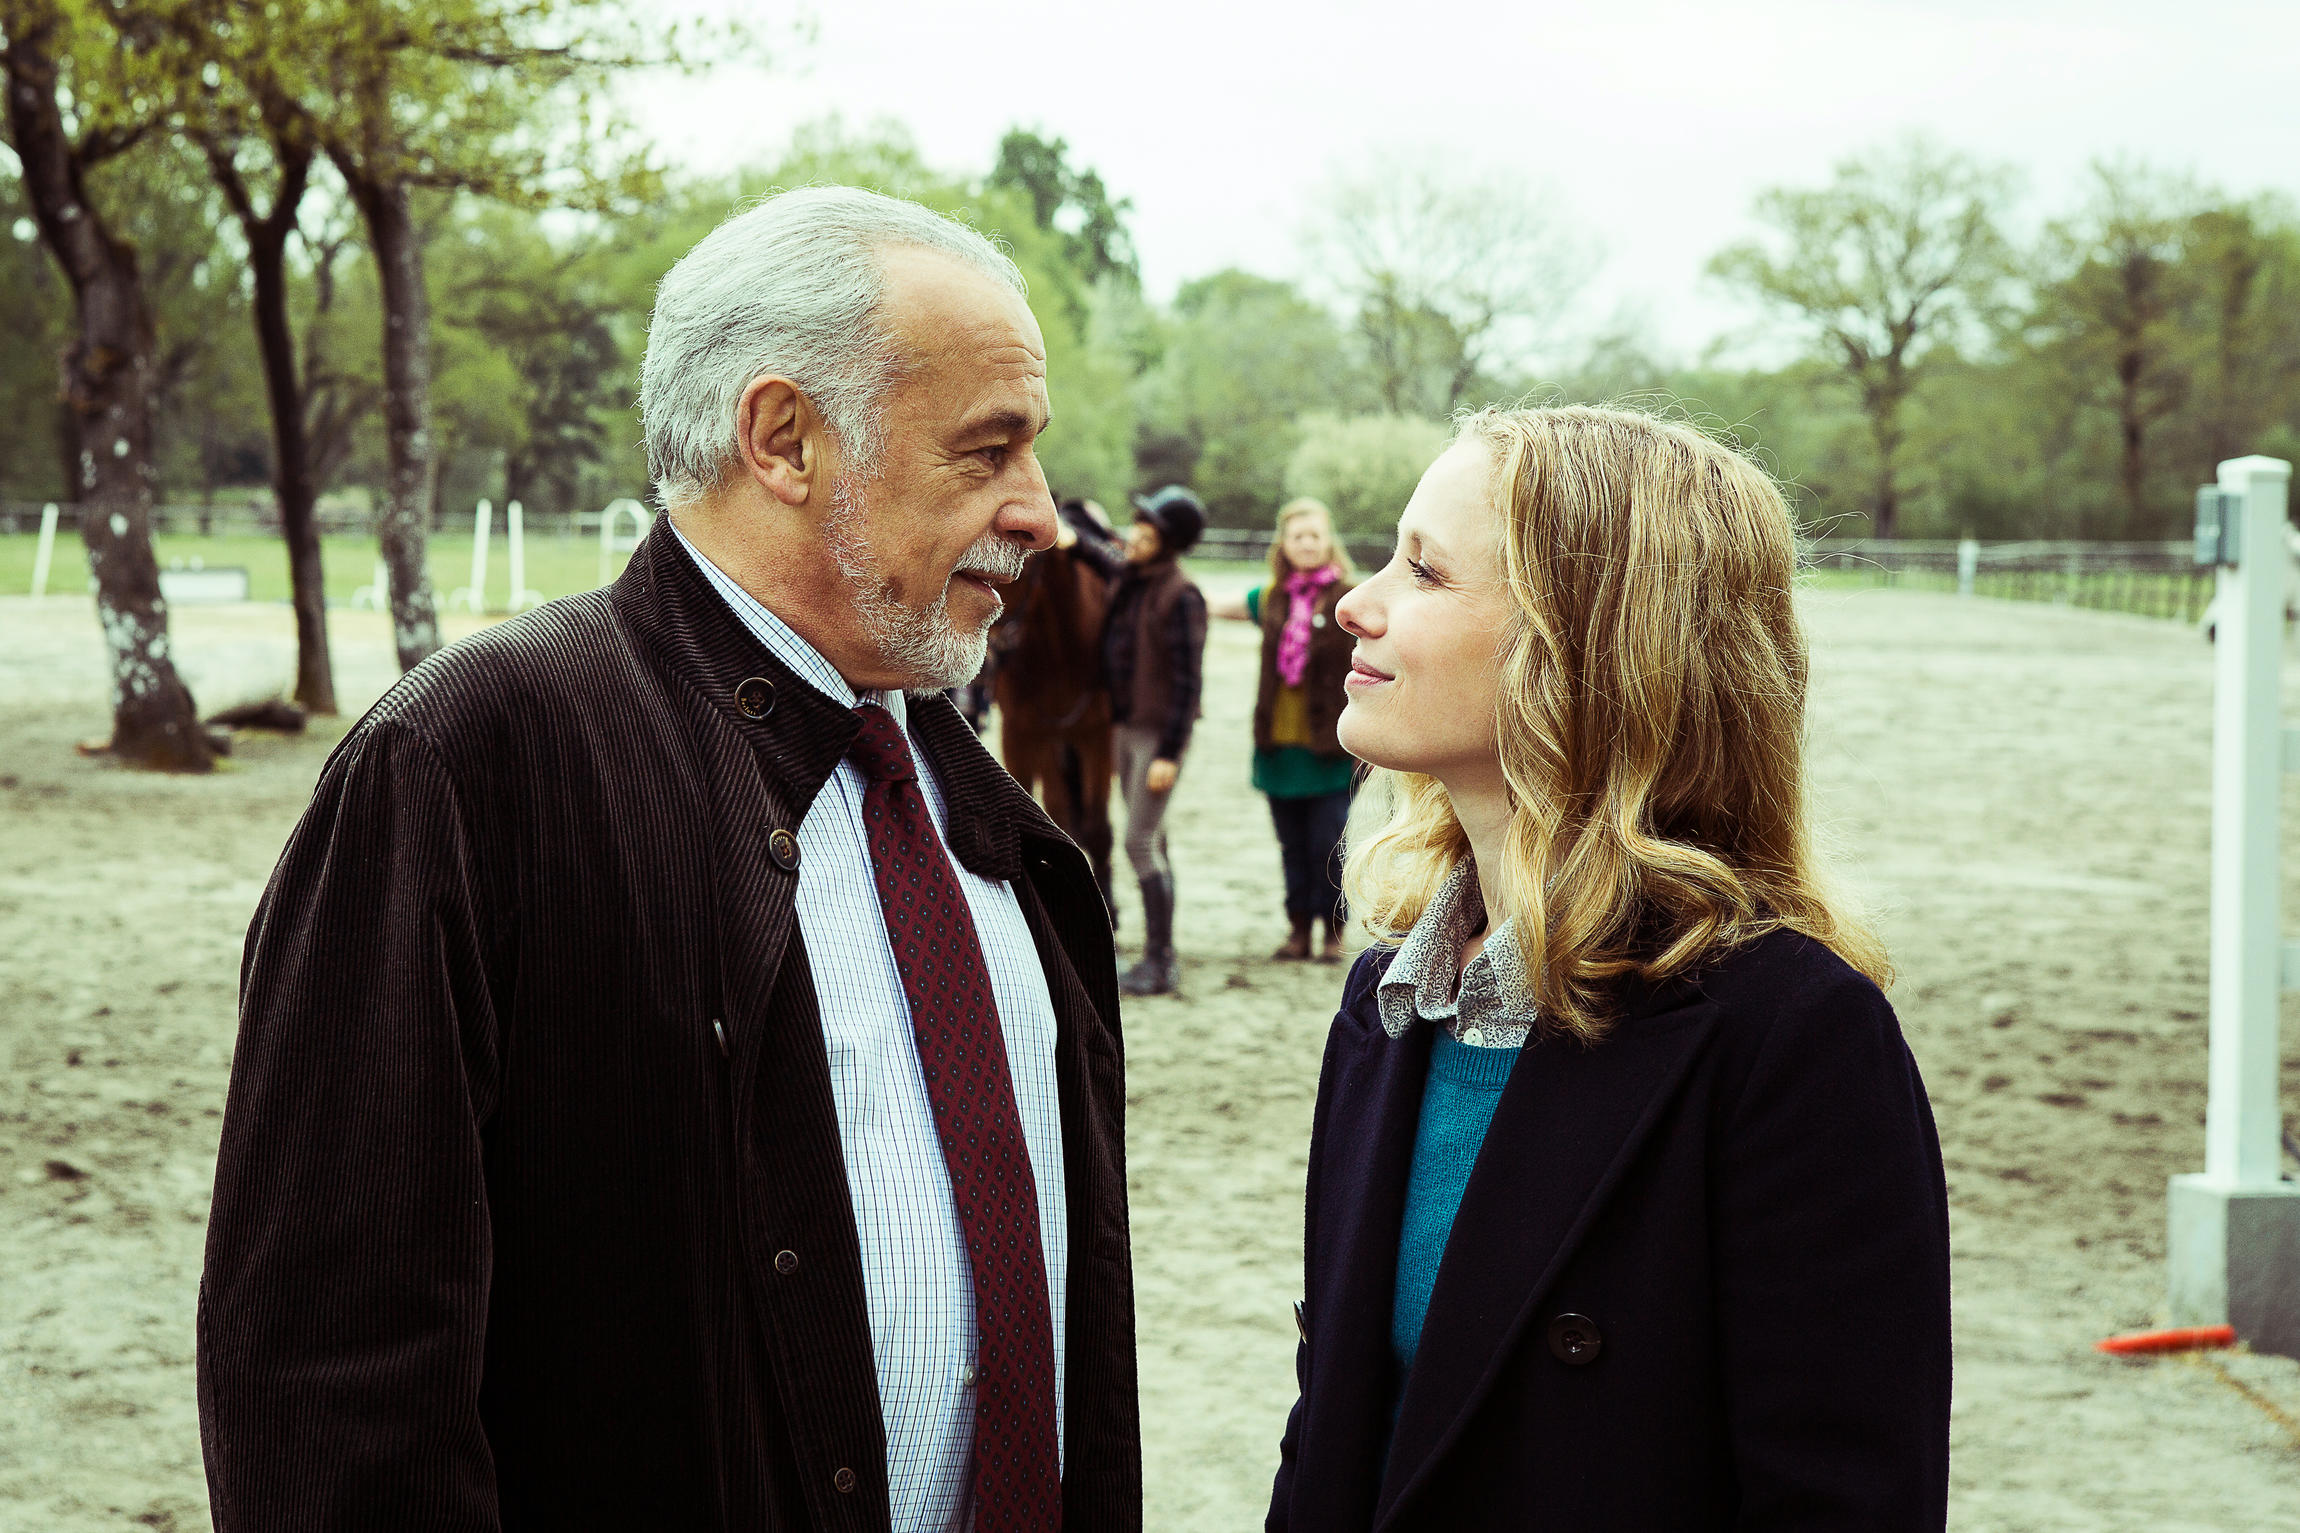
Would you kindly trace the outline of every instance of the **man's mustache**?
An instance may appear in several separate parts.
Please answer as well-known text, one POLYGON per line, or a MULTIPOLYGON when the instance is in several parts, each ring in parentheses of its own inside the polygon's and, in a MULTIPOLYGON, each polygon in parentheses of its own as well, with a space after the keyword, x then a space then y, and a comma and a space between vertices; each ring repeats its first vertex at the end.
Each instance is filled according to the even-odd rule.
POLYGON ((1002 582, 1019 578, 1025 567, 1028 551, 1009 539, 991 533, 978 540, 962 558, 954 570, 954 574, 983 575, 1002 582))

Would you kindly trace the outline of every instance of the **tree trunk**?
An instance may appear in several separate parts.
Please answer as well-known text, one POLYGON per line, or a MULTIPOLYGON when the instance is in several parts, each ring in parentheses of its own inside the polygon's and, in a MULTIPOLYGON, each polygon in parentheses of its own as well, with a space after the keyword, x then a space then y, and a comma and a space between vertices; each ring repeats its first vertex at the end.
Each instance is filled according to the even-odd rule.
POLYGON ((429 404, 430 360, 428 299, 424 283, 422 242, 411 217, 409 188, 399 180, 370 181, 338 157, 337 163, 365 222, 379 277, 384 319, 382 348, 388 476, 386 499, 378 514, 379 551, 389 573, 394 642, 402 670, 413 667, 441 647, 435 593, 428 579, 424 547, 432 519, 435 482, 429 404))
POLYGON ((200 772, 212 769, 214 753, 191 696, 172 665, 167 616, 151 539, 153 484, 149 398, 153 329, 133 249, 112 236, 84 194, 81 152, 66 134, 59 107, 56 61, 45 52, 49 30, 39 25, 13 32, 4 53, 9 135, 41 236, 73 285, 80 333, 64 355, 62 384, 80 447, 73 484, 80 506, 81 533, 97 584, 98 617, 112 656, 113 753, 130 762, 165 770, 200 772))
POLYGON ((307 182, 311 150, 275 139, 272 146, 280 168, 278 191, 269 213, 259 218, 227 153, 211 147, 210 164, 247 237, 254 290, 253 315, 274 433, 274 485, 288 557, 298 654, 295 700, 313 714, 333 715, 338 712, 325 610, 324 568, 316 515, 317 484, 312 473, 305 410, 290 320, 285 250, 307 182))
POLYGON ((59 472, 57 500, 75 506, 79 496, 80 421, 70 402, 59 392, 54 406, 55 440, 58 453, 57 467, 59 472))
POLYGON ((2146 480, 2145 438, 2148 424, 2141 397, 2141 374, 2144 358, 2136 347, 2119 355, 2117 370, 2119 380, 2118 419, 2120 446, 2119 480, 2126 508, 2124 531, 2128 537, 2144 525, 2146 480))
POLYGON ((1872 537, 1890 539, 1897 535, 1899 492, 1897 473, 1897 457, 1903 438, 1899 417, 1902 400, 1897 391, 1883 395, 1871 403, 1872 434, 1877 454, 1877 464, 1871 505, 1872 537))

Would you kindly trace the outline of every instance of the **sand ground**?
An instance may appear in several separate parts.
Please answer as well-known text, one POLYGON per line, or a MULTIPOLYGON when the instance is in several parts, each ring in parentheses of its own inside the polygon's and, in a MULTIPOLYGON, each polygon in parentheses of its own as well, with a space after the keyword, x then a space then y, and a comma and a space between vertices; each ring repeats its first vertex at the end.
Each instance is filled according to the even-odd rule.
MULTIPOLYGON (((2210 653, 2178 625, 2060 609, 1877 591, 1814 593, 1806 604, 1817 657, 1813 744, 1821 805, 1850 879, 1877 904, 1904 976, 1893 994, 1937 1105, 1951 1184, 1958 1312, 1953 1525, 1974 1530, 2300 1530, 2300 1364, 2273 1358, 2115 1362, 2089 1344, 2160 1313, 2164 1177, 2202 1164, 2210 653)), ((340 722, 296 740, 245 736, 227 770, 205 781, 149 777, 74 756, 71 741, 104 731, 102 655, 84 603, 0 598, 0 1530, 206 1529, 193 1392, 191 1321, 245 922, 340 722)), ((1301 1179, 1318 1059, 1341 971, 1265 960, 1279 933, 1275 846, 1245 772, 1253 632, 1222 624, 1210 650, 1208 708, 1170 815, 1180 876, 1185 995, 1129 1004, 1129 1122, 1150 1529, 1195 1532, 1258 1527, 1291 1382, 1301 1179)), ((179 609, 176 642, 206 706, 276 685, 288 662, 284 608, 179 609)), ((380 618, 342 612, 335 627, 341 690, 361 706, 391 679, 380 618)), ((2285 1094, 2300 1109, 2300 1015, 2287 1008, 2285 1094)), ((2300 858, 2286 906, 2300 913, 2300 858)))

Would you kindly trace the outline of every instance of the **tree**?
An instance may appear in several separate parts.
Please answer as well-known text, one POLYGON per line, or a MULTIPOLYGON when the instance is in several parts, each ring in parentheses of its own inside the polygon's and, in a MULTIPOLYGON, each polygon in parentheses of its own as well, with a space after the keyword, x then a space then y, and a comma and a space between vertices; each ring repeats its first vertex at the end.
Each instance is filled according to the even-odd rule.
POLYGON ((395 646, 403 668, 416 664, 440 645, 436 598, 425 570, 424 544, 433 517, 439 464, 433 430, 431 309, 416 200, 427 191, 468 192, 516 202, 610 208, 653 187, 653 171, 625 146, 622 125, 606 108, 605 82, 620 69, 678 61, 677 33, 626 0, 448 0, 416 8, 386 0, 216 0, 233 13, 235 33, 266 40, 250 88, 271 82, 300 115, 361 215, 382 298, 382 411, 386 448, 386 484, 377 520, 379 549, 388 568, 395 646))
POLYGON ((1333 184, 1311 242, 1313 259, 1351 307, 1386 411, 1444 418, 1506 372, 1520 370, 1533 351, 1556 340, 1555 327, 1594 266, 1591 249, 1573 232, 1547 195, 1513 178, 1464 176, 1433 160, 1392 156, 1333 184))
POLYGON ((2126 535, 2145 535, 2157 519, 2150 515, 2151 434, 2182 407, 2190 389, 2192 350, 2188 337, 2200 294, 2195 272, 2185 260, 2190 217, 2200 199, 2194 188, 2131 164, 2095 164, 2092 197, 2078 216, 2054 223, 2046 233, 2046 273, 2033 319, 2046 350, 2058 359, 2072 395, 2109 410, 2115 421, 2119 488, 2126 535))
POLYGON ((213 767, 213 749, 173 663, 150 534, 154 492, 152 412, 155 332, 134 247, 116 234, 89 186, 90 172, 145 140, 159 123, 165 82, 151 78, 136 50, 116 48, 107 28, 70 0, 0 0, 0 78, 7 88, 6 131, 40 237, 67 277, 77 308, 78 334, 63 356, 63 387, 76 454, 81 533, 96 578, 98 615, 113 659, 113 728, 108 748, 124 760, 168 770, 199 772, 213 767))
POLYGON ((1383 414, 1346 417, 1317 413, 1303 420, 1301 441, 1287 464, 1285 479, 1287 494, 1313 496, 1325 502, 1344 536, 1389 536, 1425 470, 1445 449, 1452 435, 1446 426, 1419 417, 1383 414))
POLYGON ((1202 495, 1217 525, 1265 525, 1284 495, 1287 464, 1301 438, 1299 418, 1311 412, 1346 413, 1374 408, 1374 392, 1333 314, 1285 283, 1231 269, 1184 285, 1177 295, 1160 362, 1139 381, 1138 396, 1146 443, 1154 454, 1163 450, 1157 481, 1186 480, 1202 495))
POLYGON ((300 371, 290 309, 289 240, 300 232, 302 211, 318 147, 311 121, 286 92, 258 28, 214 27, 206 4, 193 4, 168 18, 187 65, 211 79, 187 128, 243 235, 252 287, 251 309, 272 428, 271 476, 287 552, 297 645, 295 700, 312 713, 331 715, 338 711, 326 622, 324 566, 315 509, 322 482, 313 450, 309 371, 300 371), (266 199, 254 184, 268 171, 271 185, 266 199))
POLYGON ((1816 189, 1772 188, 1758 195, 1755 214, 1776 233, 1773 241, 1736 244, 1712 258, 1710 273, 1774 309, 1795 315, 1856 391, 1875 454, 1868 508, 1873 535, 1896 535, 1902 496, 1903 412, 1926 354, 1987 315, 2009 271, 2011 258, 1998 226, 2011 184, 2007 174, 1914 137, 1891 149, 1844 161, 1829 186, 1816 189))
POLYGON ((1133 209, 1130 199, 1111 200, 1099 174, 1090 168, 1074 168, 1067 162, 1068 144, 1060 137, 1049 139, 1018 127, 1010 130, 1001 141, 997 161, 987 180, 988 186, 1018 191, 1028 199, 1035 225, 1042 231, 1060 236, 1068 262, 1090 286, 1112 275, 1138 287, 1138 263, 1124 219, 1133 209))
POLYGON ((619 311, 646 303, 646 292, 618 289, 601 239, 584 230, 554 241, 530 211, 485 204, 466 209, 435 247, 443 379, 442 414, 457 421, 462 447, 485 446, 502 457, 501 498, 569 510, 577 501, 585 471, 605 459, 613 418, 627 419, 631 369, 613 323, 619 311))
POLYGON ((2300 222, 2289 205, 2262 198, 2252 203, 2223 203, 2199 210, 2189 221, 2183 244, 2195 287, 2196 335, 2202 343, 2193 362, 2192 406, 2198 419, 2182 435, 2190 441, 2190 466, 2201 482, 2224 459, 2261 450, 2272 431, 2300 429, 2300 222))

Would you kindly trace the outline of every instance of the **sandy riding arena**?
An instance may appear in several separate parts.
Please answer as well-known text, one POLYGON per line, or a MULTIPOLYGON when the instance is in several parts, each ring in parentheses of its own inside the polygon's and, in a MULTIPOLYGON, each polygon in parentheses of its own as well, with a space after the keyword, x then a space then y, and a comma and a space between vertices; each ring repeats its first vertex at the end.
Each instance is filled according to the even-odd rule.
MULTIPOLYGON (((1815 589, 1805 605, 1818 656, 1813 742, 1827 824, 1850 880, 1877 904, 1903 974, 1893 996, 1928 1078, 1942 1130, 1952 1194, 1958 1307, 1954 1525, 1963 1529, 2300 1530, 2300 1363, 2238 1354, 2123 1362, 2094 1353, 2093 1340, 2159 1318, 2165 1177, 2203 1164, 2209 649, 2181 625, 2038 606, 1888 592, 1815 589)), ((243 736, 225 772, 201 781, 138 775, 75 756, 72 741, 103 731, 101 642, 84 600, 0 598, 0 1530, 207 1529, 193 1390, 192 1317, 245 922, 340 723, 294 738, 243 736)), ((1150 1528, 1161 1532, 1258 1528, 1291 1382, 1303 1162, 1318 1061, 1341 971, 1265 960, 1281 933, 1276 846, 1245 772, 1254 633, 1234 623, 1213 635, 1206 714, 1170 819, 1178 870, 1185 995, 1129 1004, 1130 1144, 1150 1528)), ((285 673, 285 608, 182 609, 176 643, 208 707, 285 673)), ((336 656, 346 701, 361 707, 390 680, 380 619, 339 613, 336 656)), ((2300 1117, 2300 1008, 2286 1008, 2285 1102, 2300 1117)), ((2299 875, 2287 881, 2287 924, 2300 923, 2299 875)), ((2285 813, 2300 838, 2300 792, 2285 813)))

